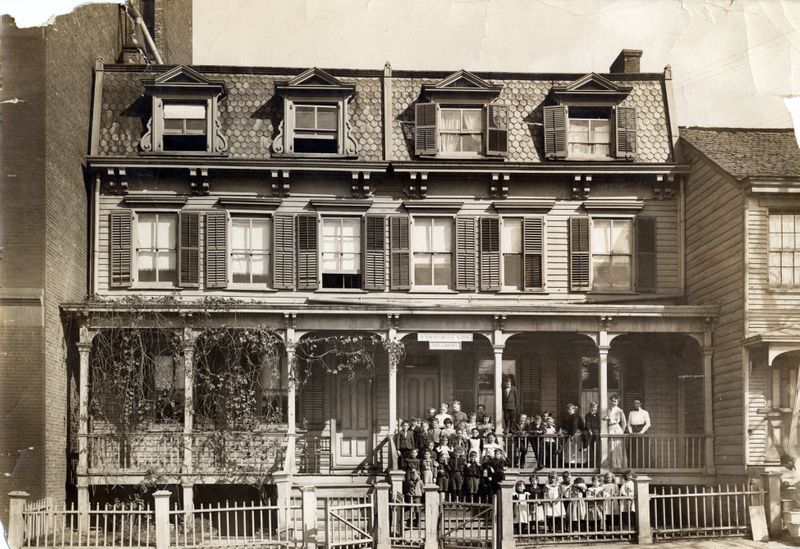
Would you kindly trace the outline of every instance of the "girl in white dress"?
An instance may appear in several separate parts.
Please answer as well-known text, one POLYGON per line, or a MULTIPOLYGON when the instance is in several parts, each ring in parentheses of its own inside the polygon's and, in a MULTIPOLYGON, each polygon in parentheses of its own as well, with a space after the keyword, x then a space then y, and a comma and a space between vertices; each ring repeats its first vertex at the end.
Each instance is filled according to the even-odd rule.
POLYGON ((597 531, 603 528, 605 517, 603 498, 604 494, 603 487, 603 479, 601 475, 594 475, 592 478, 592 485, 587 488, 586 497, 589 501, 587 502, 588 506, 587 510, 588 528, 589 531, 597 531))
POLYGON ((529 494, 526 490, 524 481, 518 481, 515 486, 515 491, 513 495, 514 505, 513 509, 514 519, 514 528, 515 534, 529 533, 529 528, 530 516, 528 498, 529 500, 529 494))
POLYGON ((609 452, 610 468, 614 469, 627 468, 627 463, 624 443, 622 436, 625 431, 626 425, 626 421, 625 414, 619 406, 619 397, 613 394, 610 398, 611 406, 605 418, 608 423, 608 434, 613 436, 609 440, 609 452))
POLYGON ((559 483, 557 474, 551 471, 548 475, 548 481, 543 489, 544 509, 547 522, 547 526, 550 531, 554 532, 561 528, 564 514, 564 507, 561 498, 561 488, 559 483))
POLYGON ((635 475, 630 471, 626 471, 623 476, 623 481, 619 488, 619 496, 626 499, 620 499, 620 513, 623 528, 630 528, 633 518, 634 507, 633 503, 635 495, 635 485, 634 481, 635 475))

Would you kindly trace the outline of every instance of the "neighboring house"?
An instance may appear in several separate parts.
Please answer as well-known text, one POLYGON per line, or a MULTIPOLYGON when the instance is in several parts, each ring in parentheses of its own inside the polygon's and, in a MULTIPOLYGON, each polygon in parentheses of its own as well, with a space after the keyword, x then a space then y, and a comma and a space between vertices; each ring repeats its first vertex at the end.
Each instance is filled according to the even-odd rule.
POLYGON ((710 128, 681 128, 680 159, 692 165, 685 186, 687 301, 694 304, 717 304, 721 308, 715 325, 714 366, 714 426, 719 473, 732 475, 777 466, 783 453, 797 456, 797 374, 800 361, 800 201, 797 190, 800 182, 800 150, 793 130, 710 128))
MULTIPOLYGON (((388 438, 399 418, 424 417, 428 408, 457 399, 468 412, 482 403, 493 417, 502 418, 501 383, 511 375, 520 396, 519 412, 564 411, 567 403, 600 402, 604 412, 611 394, 618 394, 626 411, 640 398, 653 419, 652 443, 637 467, 664 483, 710 479, 716 463, 727 463, 738 450, 720 443, 712 454, 711 380, 712 326, 719 303, 685 306, 680 179, 689 170, 675 161, 673 142, 677 133, 669 107, 670 73, 640 73, 638 51, 624 50, 606 74, 529 74, 374 70, 104 65, 95 72, 94 126, 87 166, 92 185, 91 292, 100 300, 64 302, 61 309, 80 330, 82 459, 78 467, 79 503, 87 505, 90 485, 132 485, 157 475, 161 482, 181 483, 188 502, 197 484, 238 484, 200 450, 207 425, 226 418, 196 418, 196 401, 214 388, 201 387, 192 376, 198 340, 208 327, 267 326, 280 338, 282 361, 268 361, 255 399, 278 403, 284 459, 266 481, 288 472, 296 484, 362 483, 396 465, 388 438), (150 298, 148 308, 173 327, 182 327, 182 353, 177 360, 154 353, 144 386, 171 395, 171 424, 154 417, 148 428, 120 437, 89 417, 93 344, 122 317, 138 315, 131 298, 150 298), (405 343, 405 355, 397 365, 377 354, 374 378, 312 372, 305 384, 295 384, 295 351, 305 338, 328 334, 380 337, 405 343)), ((255 431, 237 435, 237 444, 257 446, 266 434, 255 431)))

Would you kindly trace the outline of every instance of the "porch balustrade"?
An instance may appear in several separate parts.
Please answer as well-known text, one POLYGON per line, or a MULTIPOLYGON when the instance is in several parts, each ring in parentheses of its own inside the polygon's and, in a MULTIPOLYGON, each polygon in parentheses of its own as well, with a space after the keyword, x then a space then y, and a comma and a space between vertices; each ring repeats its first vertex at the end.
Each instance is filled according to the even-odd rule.
POLYGON ((180 473, 184 454, 183 433, 174 431, 147 431, 122 435, 110 432, 81 435, 86 441, 88 456, 89 475, 105 475, 139 473, 155 471, 171 474, 180 473))

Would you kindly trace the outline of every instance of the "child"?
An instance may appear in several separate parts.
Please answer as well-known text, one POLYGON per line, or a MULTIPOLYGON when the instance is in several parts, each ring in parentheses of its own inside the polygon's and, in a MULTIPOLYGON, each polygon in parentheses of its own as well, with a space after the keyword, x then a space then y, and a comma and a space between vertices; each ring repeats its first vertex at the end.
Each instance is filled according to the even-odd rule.
POLYGON ((605 518, 603 498, 604 497, 603 478, 600 474, 592 476, 592 485, 588 487, 586 491, 587 505, 587 509, 588 531, 597 531, 601 528, 605 518))
POLYGON ((414 435, 415 445, 418 450, 418 454, 422 455, 427 444, 426 431, 423 425, 422 419, 418 418, 414 418, 412 422, 412 430, 414 435))
POLYGON ((425 485, 434 483, 435 475, 435 467, 434 462, 432 458, 432 454, 426 450, 423 455, 423 458, 420 462, 420 468, 422 476, 422 480, 425 485))
POLYGON ((569 515, 571 526, 573 532, 579 532, 585 530, 585 525, 582 529, 582 524, 585 524, 587 516, 587 504, 584 500, 587 491, 587 487, 583 479, 578 476, 572 484, 569 493, 570 502, 569 511, 569 515))
POLYGON ((465 457, 465 450, 461 447, 457 447, 455 450, 455 456, 450 463, 450 484, 449 488, 451 493, 457 496, 462 494, 467 465, 465 457))
POLYGON ((559 487, 560 497, 564 500, 564 504, 565 516, 568 512, 570 506, 571 490, 573 482, 570 471, 564 471, 561 476, 561 482, 559 483, 559 487))
POLYGON ((470 433, 472 432, 472 430, 478 427, 477 418, 477 414, 473 412, 468 415, 468 421, 463 425, 465 432, 470 433))
POLYGON ((634 481, 635 475, 632 471, 626 471, 623 476, 623 481, 619 488, 619 496, 626 499, 621 499, 619 503, 620 507, 620 517, 623 528, 630 528, 633 520, 634 507, 633 503, 633 499, 635 495, 635 485, 634 481))
POLYGON ((544 466, 542 459, 544 454, 543 443, 542 437, 545 433, 543 421, 541 416, 537 414, 529 425, 528 429, 530 445, 533 450, 536 462, 536 471, 541 470, 544 466))
POLYGON ((529 533, 529 527, 530 517, 528 500, 529 495, 525 488, 524 482, 520 480, 515 484, 515 491, 513 495, 513 507, 514 533, 518 535, 524 533, 529 533))
POLYGON ((471 436, 468 441, 469 445, 469 450, 470 454, 474 452, 475 453, 480 456, 482 454, 483 446, 483 440, 477 427, 471 428, 471 436))
POLYGON ((467 421, 468 417, 466 413, 461 410, 461 404, 459 400, 454 400, 452 404, 453 411, 452 412, 452 416, 454 427, 457 428, 463 426, 467 421))
MULTIPOLYGON (((424 494, 423 485, 419 472, 415 470, 411 472, 411 477, 407 483, 406 494, 406 502, 418 504, 422 502, 422 498, 424 494)), ((412 515, 416 524, 419 524, 420 516, 419 507, 415 505, 412 515)), ((408 521, 411 522, 411 517, 408 521)))
POLYGON ((543 443, 543 453, 542 460, 544 467, 551 468, 555 467, 558 462, 557 456, 560 452, 557 431, 555 424, 555 420, 551 415, 547 415, 544 424, 542 441, 543 443))
POLYGON ((418 474, 420 471, 420 461, 418 458, 418 454, 416 449, 412 449, 409 454, 410 458, 409 456, 405 461, 406 471, 406 481, 410 481, 413 473, 415 470, 418 474))
POLYGON ((426 434, 426 439, 428 443, 433 442, 437 447, 440 442, 440 437, 441 431, 438 420, 435 418, 430 421, 428 430, 426 434))
POLYGON ((469 462, 466 468, 466 487, 467 495, 474 497, 478 495, 480 487, 480 483, 482 475, 482 468, 478 458, 478 452, 470 452, 469 462))
POLYGON ((488 433, 494 433, 494 424, 493 424, 490 416, 484 414, 483 419, 483 423, 479 424, 479 428, 485 437, 488 433))
POLYGON ((426 445, 423 451, 427 451, 431 453, 432 458, 436 459, 438 455, 437 444, 433 441, 426 441, 426 445))
POLYGON ((486 435, 486 440, 483 446, 483 455, 485 456, 494 457, 496 450, 501 449, 501 445, 497 443, 494 433, 491 432, 486 435))
POLYGON ((495 450, 494 458, 491 462, 493 471, 491 479, 491 487, 493 493, 500 489, 500 484, 505 478, 505 469, 506 463, 505 456, 502 449, 495 450))
POLYGON ((453 426, 453 420, 447 417, 444 421, 444 428, 440 432, 440 440, 446 438, 448 439, 455 435, 455 430, 453 426))
POLYGON ((603 492, 603 496, 605 499, 604 511, 605 515, 606 525, 609 530, 613 530, 616 520, 616 516, 619 515, 619 504, 617 498, 619 494, 618 487, 613 473, 607 472, 604 477, 603 492))
POLYGON ((438 485, 439 491, 442 495, 448 491, 450 476, 449 454, 440 454, 438 464, 436 475, 436 482, 438 485))
POLYGON ((561 498, 561 492, 557 474, 552 471, 548 473, 548 481, 543 490, 544 508, 546 521, 548 530, 552 532, 560 531, 562 525, 564 513, 564 507, 561 498))
POLYGON ((450 447, 448 438, 444 437, 441 438, 441 442, 437 449, 439 458, 444 457, 449 460, 453 449, 450 447))
POLYGON ((481 484, 479 494, 483 497, 489 497, 492 493, 492 487, 491 482, 494 471, 492 460, 492 457, 488 455, 484 455, 481 463, 482 469, 481 484))

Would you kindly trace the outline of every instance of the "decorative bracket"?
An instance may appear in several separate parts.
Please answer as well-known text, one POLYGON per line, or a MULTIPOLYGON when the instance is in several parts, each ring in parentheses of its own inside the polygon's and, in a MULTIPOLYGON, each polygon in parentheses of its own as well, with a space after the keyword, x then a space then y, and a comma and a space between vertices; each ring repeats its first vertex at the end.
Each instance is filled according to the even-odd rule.
POLYGON ((425 198, 427 194, 427 186, 428 172, 409 172, 410 181, 409 182, 404 190, 405 194, 410 198, 425 198))
POLYGON ((109 191, 121 194, 127 194, 129 190, 126 172, 126 168, 107 168, 106 175, 106 180, 109 191))
POLYGON ((398 330, 400 318, 398 314, 392 313, 387 314, 387 318, 388 328, 396 332, 398 330))
POLYGON ((200 195, 206 195, 210 194, 210 188, 208 176, 208 169, 204 168, 198 168, 196 169, 190 169, 190 186, 193 194, 200 195))
POLYGON ((505 329, 505 325, 506 315, 494 315, 493 320, 493 330, 498 331, 502 331, 505 329))
POLYGON ((609 316, 601 316, 599 319, 599 331, 608 332, 612 322, 613 317, 609 316))
POLYGON ((575 175, 574 177, 571 194, 573 200, 585 200, 589 198, 591 188, 592 176, 590 175, 575 175))
POLYGON ((492 198, 507 198, 509 189, 510 174, 491 173, 492 179, 489 190, 492 198))
POLYGON ((354 171, 351 172, 352 178, 352 186, 351 184, 352 196, 355 198, 368 198, 373 195, 374 190, 371 186, 369 181, 370 177, 370 172, 366 171, 362 172, 354 171))
POLYGON ((666 176, 662 175, 656 175, 656 183, 654 187, 654 198, 658 200, 670 200, 674 198, 677 192, 677 183, 675 175, 670 174, 666 176))
POLYGON ((272 183, 271 186, 273 196, 284 197, 288 196, 290 191, 289 174, 289 170, 271 170, 272 183))

